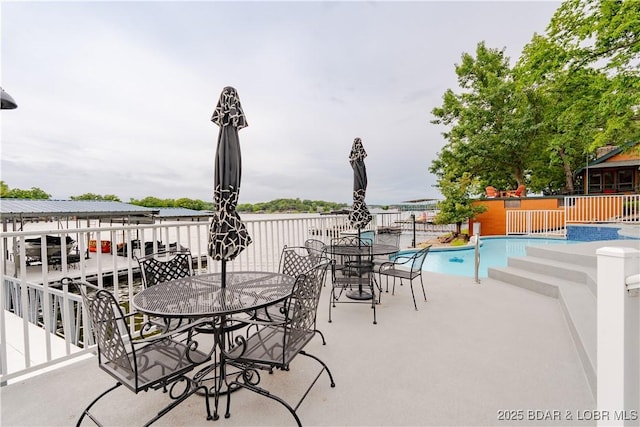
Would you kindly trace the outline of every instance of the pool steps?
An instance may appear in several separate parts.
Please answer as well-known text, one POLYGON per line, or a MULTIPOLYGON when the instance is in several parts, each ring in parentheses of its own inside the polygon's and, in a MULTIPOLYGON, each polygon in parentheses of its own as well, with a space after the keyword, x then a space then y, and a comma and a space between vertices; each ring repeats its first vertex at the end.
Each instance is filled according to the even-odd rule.
POLYGON ((508 258, 508 267, 488 268, 488 277, 558 299, 573 339, 594 398, 596 393, 596 356, 597 352, 596 339, 597 332, 596 271, 597 257, 584 254, 576 254, 540 246, 531 246, 527 249, 527 256, 508 258))

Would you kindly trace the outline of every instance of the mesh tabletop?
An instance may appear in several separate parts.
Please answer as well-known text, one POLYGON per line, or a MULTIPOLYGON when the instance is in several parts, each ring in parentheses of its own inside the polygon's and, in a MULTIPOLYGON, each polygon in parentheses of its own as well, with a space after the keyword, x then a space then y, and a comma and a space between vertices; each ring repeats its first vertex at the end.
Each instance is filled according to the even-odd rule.
POLYGON ((161 316, 184 317, 205 317, 236 313, 262 307, 273 304, 286 298, 291 295, 295 279, 291 276, 269 272, 226 272, 226 288, 221 288, 221 274, 217 273, 192 276, 161 283, 150 287, 137 294, 133 299, 133 306, 138 310, 145 313, 161 316))

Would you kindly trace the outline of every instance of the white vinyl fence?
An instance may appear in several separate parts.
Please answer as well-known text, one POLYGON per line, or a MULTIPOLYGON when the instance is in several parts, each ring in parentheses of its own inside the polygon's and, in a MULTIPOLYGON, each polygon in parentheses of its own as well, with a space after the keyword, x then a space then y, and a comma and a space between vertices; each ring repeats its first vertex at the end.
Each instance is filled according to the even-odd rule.
MULTIPOLYGON (((145 249, 125 250, 123 245, 137 240, 141 249, 148 243, 155 250, 174 245, 189 248, 193 256, 195 274, 218 271, 219 263, 211 261, 207 256, 209 222, 183 222, 175 221, 152 225, 91 227, 87 228, 47 229, 52 223, 38 224, 42 230, 0 232, 1 263, 0 310, 0 384, 5 384, 13 378, 78 356, 92 350, 91 343, 83 340, 83 326, 86 322, 79 296, 71 294, 60 286, 60 280, 64 277, 78 278, 111 288, 125 309, 140 285, 136 257, 145 249), (70 254, 63 250, 58 258, 48 256, 46 236, 60 237, 63 242, 69 235, 74 241, 74 248, 70 254), (27 239, 39 239, 41 244, 40 256, 34 256, 33 249, 23 242, 27 239), (34 362, 39 356, 44 362, 34 362)), ((282 246, 301 246, 309 237, 326 242, 350 227, 346 215, 311 215, 302 217, 293 216, 281 219, 266 219, 244 220, 253 243, 235 259, 227 264, 227 271, 251 270, 277 271, 282 246)), ((367 228, 376 230, 377 215, 367 228)))

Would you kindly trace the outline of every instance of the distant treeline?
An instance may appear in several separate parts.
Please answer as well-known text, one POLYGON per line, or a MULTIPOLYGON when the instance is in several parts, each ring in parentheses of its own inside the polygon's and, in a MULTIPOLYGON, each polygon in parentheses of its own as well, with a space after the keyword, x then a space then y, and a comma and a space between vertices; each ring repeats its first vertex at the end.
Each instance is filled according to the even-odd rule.
MULTIPOLYGON (((251 213, 269 213, 280 212, 303 213, 329 212, 346 208, 348 204, 311 200, 297 199, 278 199, 268 202, 239 204, 236 209, 240 212, 251 213)), ((131 198, 128 203, 139 206, 154 208, 183 208, 195 210, 214 210, 213 202, 206 202, 201 200, 188 198, 168 199, 160 199, 151 195, 141 199, 131 198)), ((36 186, 27 190, 15 188, 11 189, 4 181, 0 181, 0 198, 49 200, 52 196, 36 186)), ((70 200, 97 200, 122 202, 118 196, 111 194, 102 195, 91 193, 86 193, 75 196, 70 196, 70 200)))
MULTIPOLYGON (((344 209, 347 205, 343 204, 321 201, 303 200, 297 199, 278 199, 271 201, 252 204, 248 203, 237 205, 237 211, 248 213, 258 213, 289 212, 295 213, 314 212, 328 212, 332 210, 344 209)), ((131 199, 129 203, 140 206, 149 207, 167 208, 176 207, 198 210, 214 210, 213 202, 205 202, 201 200, 197 200, 185 198, 173 199, 161 199, 149 196, 141 200, 131 199)))
POLYGON ((298 198, 294 199, 278 199, 267 202, 252 204, 238 204, 237 211, 242 212, 258 213, 289 212, 300 213, 309 212, 313 213, 320 212, 329 212, 333 210, 339 210, 347 207, 347 204, 343 204, 331 202, 312 200, 302 200, 298 198))

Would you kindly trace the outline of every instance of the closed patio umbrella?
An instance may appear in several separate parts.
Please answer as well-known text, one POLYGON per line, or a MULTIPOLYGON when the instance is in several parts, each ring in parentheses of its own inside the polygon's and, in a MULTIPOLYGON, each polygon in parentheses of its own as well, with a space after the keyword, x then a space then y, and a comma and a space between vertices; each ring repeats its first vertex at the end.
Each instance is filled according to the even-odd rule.
POLYGON ((214 213, 210 228, 208 247, 208 253, 213 259, 222 261, 222 286, 225 287, 226 261, 232 260, 251 243, 251 239, 244 224, 236 211, 241 177, 241 153, 238 136, 238 130, 248 125, 238 97, 237 91, 232 87, 224 87, 211 120, 220 127, 215 158, 214 197, 214 213))
POLYGON ((5 91, 0 86, 0 105, 1 109, 13 109, 17 108, 17 104, 13 98, 5 91))
POLYGON ((354 172, 353 195, 353 203, 351 212, 349 214, 349 220, 352 226, 359 231, 363 228, 371 221, 372 217, 365 202, 365 197, 367 185, 367 178, 366 167, 363 160, 367 156, 360 138, 355 138, 352 147, 349 159, 354 172))

